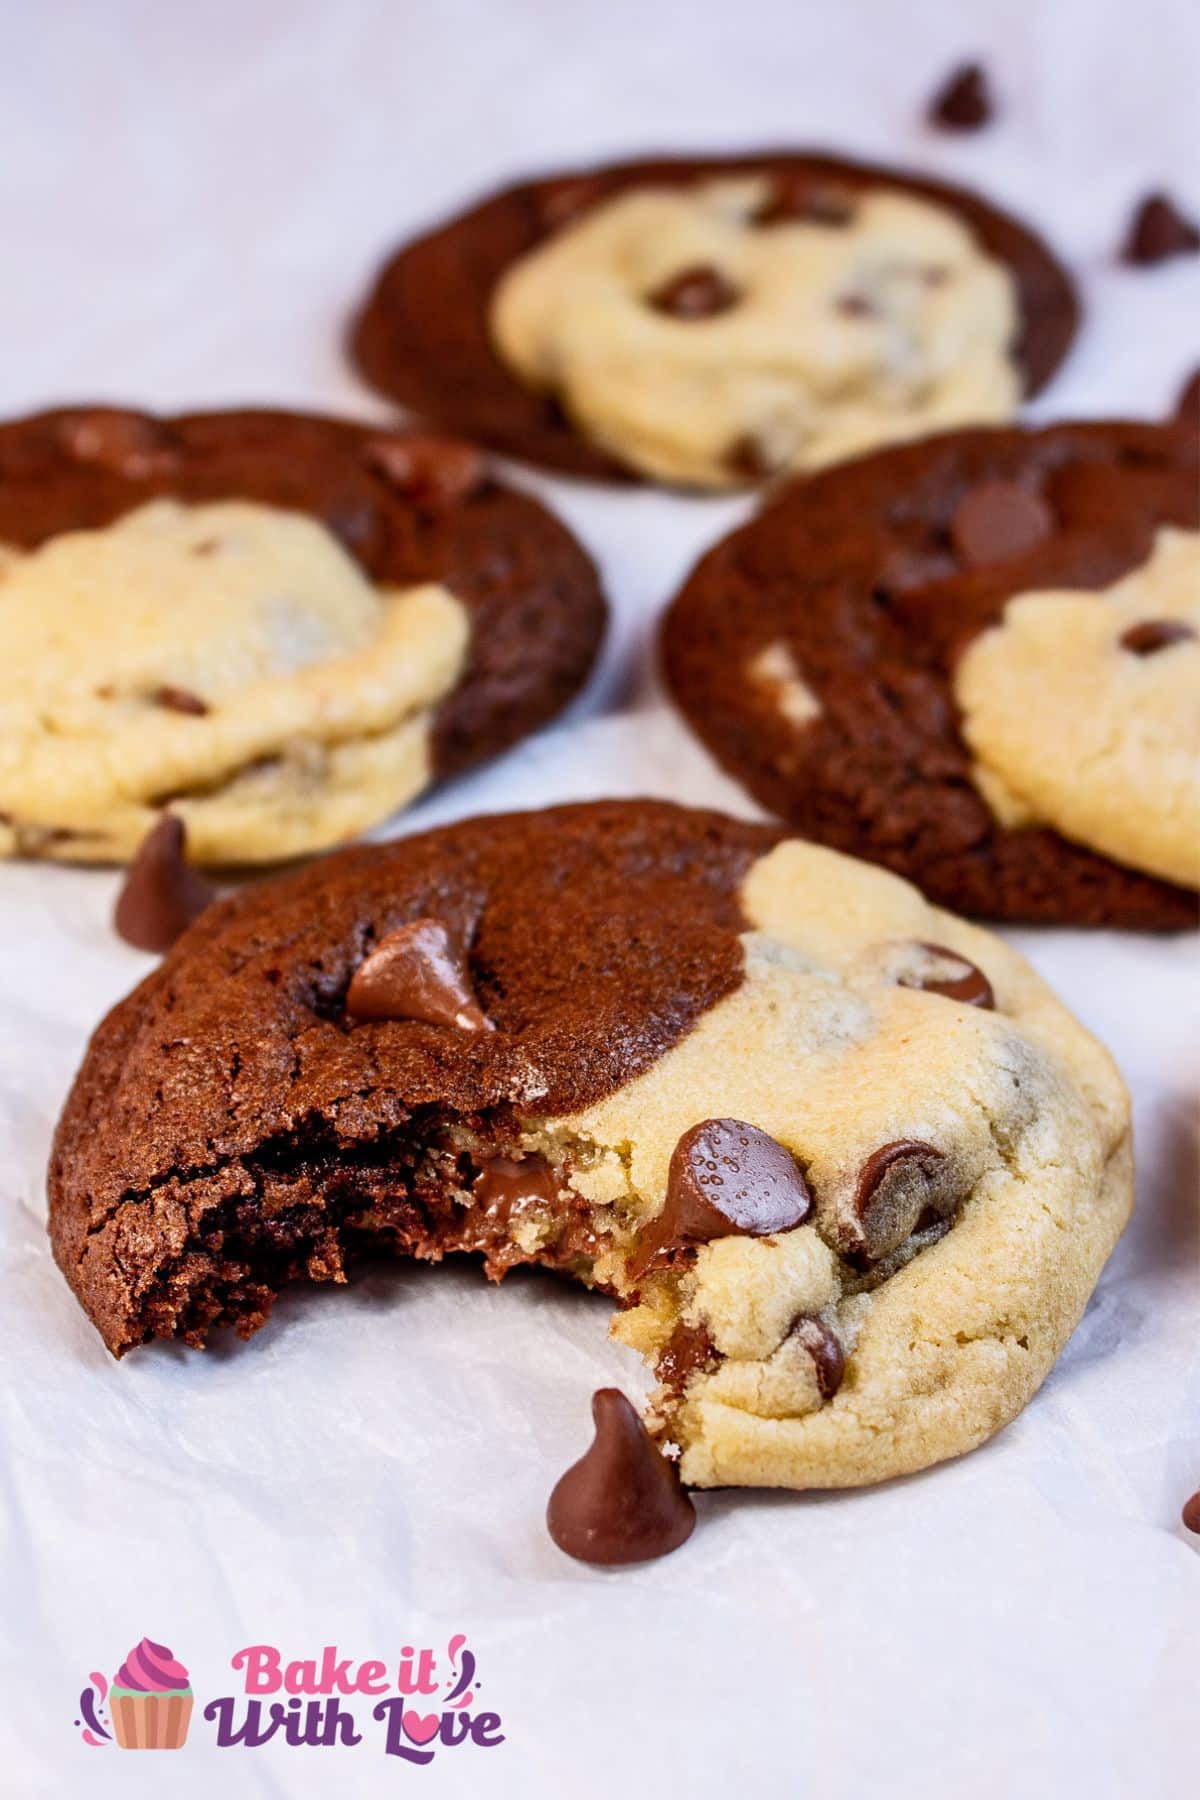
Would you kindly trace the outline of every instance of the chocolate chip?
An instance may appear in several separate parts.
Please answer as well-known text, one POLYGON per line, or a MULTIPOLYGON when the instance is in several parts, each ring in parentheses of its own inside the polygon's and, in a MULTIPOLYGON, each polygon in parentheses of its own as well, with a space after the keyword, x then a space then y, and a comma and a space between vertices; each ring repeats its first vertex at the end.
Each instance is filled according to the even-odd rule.
POLYGON ((788 1335, 801 1343, 813 1360, 818 1390, 822 1400, 826 1402, 834 1397, 841 1385, 844 1374, 845 1362, 842 1346, 835 1332, 816 1315, 808 1314, 797 1317, 788 1335))
POLYGON ((784 222, 807 222, 843 227, 853 219, 855 207, 854 195, 849 189, 822 187, 781 177, 776 178, 765 201, 753 216, 753 223, 762 226, 784 222))
POLYGON ((407 923, 386 934, 354 972, 346 998, 346 1011, 353 1017, 365 1020, 410 1020, 474 1032, 492 1028, 472 993, 465 959, 440 921, 426 917, 407 923))
POLYGON ((854 1260, 871 1263, 897 1249, 930 1213, 943 1216, 953 1208, 954 1196, 939 1190, 939 1178, 944 1174, 945 1160, 941 1152, 925 1142, 899 1139, 883 1145, 866 1159, 859 1173, 850 1214, 838 1221, 839 1247, 854 1260))
POLYGON ((373 437, 368 441, 364 453, 368 464, 394 488, 417 503, 437 507, 454 505, 468 498, 481 487, 488 473, 484 454, 474 446, 458 440, 414 434, 373 437))
POLYGON ((710 1333, 705 1325, 690 1325, 680 1322, 658 1356, 655 1365, 655 1374, 660 1384, 675 1396, 682 1393, 695 1374, 712 1368, 719 1359, 710 1333))
POLYGON ((1190 1532, 1200 1534, 1200 1489, 1185 1502, 1181 1512, 1181 1521, 1190 1532))
POLYGON ((604 183, 601 177, 596 174, 554 181, 540 192, 537 203, 541 224, 547 231, 555 231, 576 220, 601 197, 604 183))
POLYGON ((744 434, 735 440, 726 452, 724 462, 729 473, 742 480, 757 483, 768 480, 778 473, 778 465, 770 459, 762 442, 752 434, 744 434))
POLYGON ((546 1515, 549 1534, 560 1549, 577 1560, 606 1567, 653 1560, 676 1549, 690 1537, 695 1525, 695 1508, 682 1486, 676 1467, 657 1448, 630 1402, 617 1389, 599 1389, 591 1402, 596 1435, 587 1453, 560 1478, 551 1495, 546 1515))
POLYGON ((160 953, 171 947, 185 929, 216 897, 216 889, 184 861, 185 826, 177 816, 166 813, 146 836, 129 866, 116 906, 114 920, 118 934, 135 948, 160 953))
POLYGON ((954 972, 941 973, 920 971, 906 972, 899 977, 898 985, 939 995, 963 1004, 976 1006, 986 1010, 993 1010, 995 1005, 994 991, 988 979, 978 967, 960 954, 937 944, 922 942, 917 947, 940 961, 954 965, 954 972))
POLYGON ((692 1126, 677 1142, 669 1167, 666 1199, 661 1212, 648 1228, 630 1272, 639 1275, 659 1252, 691 1248, 728 1235, 766 1236, 793 1229, 807 1219, 813 1202, 803 1175, 790 1152, 774 1138, 750 1124, 732 1119, 709 1119, 692 1126))
POLYGON ((1193 254, 1200 251, 1200 228, 1179 210, 1165 193, 1155 193, 1147 196, 1139 205, 1132 219, 1121 253, 1121 259, 1128 264, 1143 266, 1153 265, 1180 254, 1193 254))
POLYGON ((878 317, 878 310, 871 300, 862 294, 848 293, 838 297, 835 302, 835 309, 841 315, 854 318, 878 317))
POLYGON ((472 1186, 472 1199, 490 1217, 497 1217, 505 1221, 531 1203, 555 1206, 563 1199, 562 1188, 549 1163, 542 1156, 532 1155, 518 1159, 494 1157, 481 1169, 472 1186))
POLYGON ((1200 431, 1200 367, 1192 375, 1179 394, 1175 409, 1175 418, 1179 423, 1187 426, 1195 433, 1200 431))
POLYGON ((153 698, 156 705, 175 712, 195 716, 203 716, 209 713, 209 706, 202 698, 183 688, 172 686, 161 686, 155 692, 153 698))
POLYGON ((164 472, 175 464, 176 456, 158 423, 143 416, 109 408, 98 408, 69 415, 61 425, 61 441, 68 454, 78 461, 96 466, 129 479, 144 479, 164 472))
POLYGON ((993 115, 993 105, 985 69, 980 64, 963 64, 954 71, 935 95, 928 108, 927 117, 930 124, 952 130, 976 130, 989 123, 993 115))
POLYGON ((1147 656, 1175 644, 1196 639, 1198 633, 1191 625, 1181 620, 1165 619, 1152 619, 1138 622, 1122 633, 1119 641, 1122 647, 1141 657, 1147 656))
POLYGON ((1047 538, 1054 528, 1054 516, 1039 495, 1014 482, 992 480, 983 482, 966 493, 955 508, 950 529, 953 542, 961 557, 972 566, 984 566, 1009 560, 1027 554, 1047 538))
POLYGON ((731 309, 740 300, 740 292, 713 265, 696 265, 685 269, 667 281, 648 296, 648 304, 655 310, 681 320, 702 320, 718 315, 731 309))

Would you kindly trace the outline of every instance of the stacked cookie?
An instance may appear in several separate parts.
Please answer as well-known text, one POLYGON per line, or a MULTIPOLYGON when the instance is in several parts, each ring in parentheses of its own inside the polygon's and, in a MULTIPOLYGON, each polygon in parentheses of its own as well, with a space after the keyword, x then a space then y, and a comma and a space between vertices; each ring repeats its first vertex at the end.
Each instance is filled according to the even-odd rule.
MULTIPOLYGON (((633 163, 511 187, 398 252, 357 316, 351 348, 366 377, 445 437, 265 411, 161 418, 97 407, 45 414, 0 428, 0 854, 131 865, 117 917, 123 936, 168 955, 99 1026, 61 1119, 49 1172, 53 1253, 110 1350, 259 1329, 289 1281, 340 1280, 365 1248, 436 1262, 467 1251, 497 1280, 520 1263, 554 1268, 615 1299, 614 1335, 645 1356, 657 1383, 643 1418, 611 1390, 596 1396, 597 1443, 554 1492, 549 1526, 571 1555, 622 1563, 675 1548, 693 1528, 690 1487, 857 1485, 920 1468, 980 1444, 1029 1401, 1075 1326, 1132 1205, 1128 1095, 1112 1062, 1009 945, 960 917, 1172 931, 1193 923, 1200 875, 1200 454, 1191 420, 1022 428, 1015 416, 1063 357, 1079 320, 1072 282, 1039 237, 972 194, 879 167, 777 153, 633 163), (662 668, 679 711, 716 757, 781 824, 751 825, 655 802, 608 802, 462 823, 398 843, 342 850, 217 901, 193 869, 303 859, 381 823, 439 778, 501 751, 556 714, 585 681, 603 635, 604 603, 590 559, 547 509, 496 479, 475 441, 563 473, 713 491, 773 484, 758 512, 704 557, 664 614, 662 668)), ((979 111, 971 84, 943 104, 979 111)))

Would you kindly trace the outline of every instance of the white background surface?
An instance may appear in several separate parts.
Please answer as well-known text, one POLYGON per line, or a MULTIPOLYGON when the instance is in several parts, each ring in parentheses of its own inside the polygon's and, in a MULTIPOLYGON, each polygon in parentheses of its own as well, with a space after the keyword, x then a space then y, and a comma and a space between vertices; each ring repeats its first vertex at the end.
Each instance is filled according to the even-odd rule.
MULTIPOLYGON (((1200 1480, 1195 1107, 1197 980, 1190 947, 1109 935, 1020 933, 1021 945, 1118 1055, 1138 1103, 1139 1211, 1078 1333, 1039 1398, 1000 1439, 961 1463, 866 1494, 836 1497, 708 1496, 692 1544, 661 1564, 614 1576, 571 1565, 550 1546, 539 1520, 549 1486, 587 1439, 587 1397, 605 1379, 641 1385, 633 1359, 604 1341, 606 1304, 533 1278, 491 1290, 473 1271, 376 1271, 348 1291, 293 1295, 251 1344, 223 1343, 203 1359, 166 1346, 112 1364, 53 1267, 43 1234, 48 1136, 91 1024, 148 966, 110 933, 113 876, 15 866, 0 872, 0 1316, 5 1687, 0 1720, 0 1787, 10 1794, 373 1795, 407 1784, 436 1795, 802 1795, 1191 1797, 1200 1746, 1200 1544, 1178 1529, 1178 1505, 1200 1480), (186 1751, 167 1760, 85 1748, 72 1724, 87 1671, 110 1671, 143 1633, 173 1646, 204 1700, 233 1690, 227 1659, 246 1642, 383 1659, 463 1630, 481 1659, 482 1703, 501 1711, 509 1741, 499 1750, 443 1752, 428 1770, 389 1763, 373 1734, 356 1750, 214 1750, 198 1712, 186 1751)), ((1079 273, 1090 312, 1080 344, 1038 415, 1159 412, 1199 351, 1200 265, 1127 272, 1111 256, 1135 197, 1166 180, 1197 210, 1198 15, 1182 0, 888 4, 886 0, 671 0, 575 5, 544 0, 213 0, 188 8, 167 0, 0 0, 1 406, 6 413, 84 397, 171 406, 258 401, 379 412, 340 360, 341 325, 376 262, 397 238, 502 178, 611 153, 794 140, 878 154, 977 183, 1048 231, 1079 273), (977 138, 936 138, 919 124, 922 101, 949 64, 971 51, 992 65, 1004 117, 977 138)), ((608 790, 741 805, 661 704, 646 649, 651 619, 694 555, 739 516, 740 506, 541 483, 601 560, 618 617, 603 671, 570 723, 423 807, 412 823, 608 790), (580 721, 625 701, 638 715, 580 721)))

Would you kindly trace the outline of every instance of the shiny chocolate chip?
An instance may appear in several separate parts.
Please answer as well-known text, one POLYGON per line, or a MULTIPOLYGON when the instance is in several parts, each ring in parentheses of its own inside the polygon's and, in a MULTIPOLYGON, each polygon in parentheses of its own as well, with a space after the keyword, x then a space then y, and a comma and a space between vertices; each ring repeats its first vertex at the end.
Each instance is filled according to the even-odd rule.
POLYGON ((1145 197, 1138 207, 1131 221, 1121 253, 1122 260, 1130 265, 1151 266, 1178 255, 1200 253, 1200 228, 1178 208, 1169 196, 1163 193, 1154 193, 1145 197))
POLYGON ((994 1010, 995 998, 991 983, 979 968, 962 955, 937 944, 922 942, 916 948, 936 960, 932 967, 906 972, 899 977, 898 985, 939 995, 963 1004, 976 1006, 986 1010, 994 1010))
POLYGON ((1200 1490, 1196 1491, 1185 1503, 1181 1512, 1182 1523, 1191 1532, 1200 1534, 1200 1490))
POLYGON ((946 1163, 942 1153, 927 1143, 915 1140, 895 1140, 880 1147, 867 1158, 859 1172, 850 1215, 839 1222, 840 1247, 852 1258, 869 1264, 897 1249, 931 1212, 942 1216, 953 1207, 953 1199, 944 1193, 940 1180, 946 1163))
POLYGON ((164 709, 191 716, 206 716, 210 709, 208 705, 201 697, 186 689, 177 686, 165 685, 158 688, 153 695, 154 703, 164 709))
POLYGON ((466 500, 483 485, 487 475, 487 462, 481 450, 462 441, 413 433, 375 436, 368 441, 364 453, 368 464, 389 486, 419 504, 448 507, 466 500))
POLYGON ((1139 622, 1126 630, 1120 637, 1121 646, 1140 657, 1144 657, 1179 643, 1194 640, 1198 636, 1195 629, 1183 620, 1163 619, 1153 619, 1139 622))
POLYGON ((684 1250, 730 1235, 766 1236, 796 1228, 809 1216, 813 1202, 802 1172, 789 1151, 774 1138, 750 1124, 732 1119, 709 1119, 692 1126, 678 1141, 669 1164, 666 1201, 660 1214, 648 1227, 632 1271, 639 1274, 658 1253, 684 1250))
POLYGON ((927 114, 928 122, 937 127, 958 131, 977 130, 989 123, 993 115, 993 106, 986 72, 980 64, 964 64, 954 70, 930 103, 927 114))
POLYGON ((617 1566, 656 1559, 678 1548, 690 1537, 695 1525, 695 1508, 682 1486, 676 1466, 659 1451, 629 1400, 617 1389, 599 1389, 591 1402, 596 1435, 585 1455, 562 1475, 550 1496, 546 1518, 550 1537, 563 1552, 579 1561, 604 1566, 617 1566))
POLYGON ((741 294, 714 265, 694 265, 679 272, 648 295, 648 304, 655 310, 677 319, 691 321, 708 319, 728 311, 738 303, 741 294))
POLYGON ((844 1376, 845 1360, 841 1343, 833 1329, 815 1314, 806 1314, 798 1317, 792 1325, 789 1336, 799 1342, 809 1354, 813 1362, 818 1390, 822 1401, 827 1402, 838 1392, 844 1376))
POLYGON ((472 1032, 493 1029, 472 992, 464 955, 441 922, 426 916, 388 932, 355 970, 346 996, 346 1012, 356 1019, 379 1021, 415 1021, 472 1032))
POLYGON ((115 910, 114 921, 118 935, 136 948, 157 953, 166 951, 216 896, 216 889, 184 861, 186 834, 182 820, 166 813, 146 836, 128 868, 115 910))
POLYGON ((960 556, 971 566, 984 566, 1004 562, 1029 553, 1047 538, 1054 529, 1054 517, 1044 500, 1036 493, 1017 483, 998 479, 983 482, 966 492, 955 509, 950 528, 952 541, 960 556))

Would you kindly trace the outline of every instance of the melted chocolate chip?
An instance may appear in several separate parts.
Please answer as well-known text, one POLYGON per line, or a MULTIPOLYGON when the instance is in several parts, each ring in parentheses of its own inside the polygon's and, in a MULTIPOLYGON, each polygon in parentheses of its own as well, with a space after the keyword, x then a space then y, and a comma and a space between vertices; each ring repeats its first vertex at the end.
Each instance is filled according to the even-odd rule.
POLYGON ((859 1172, 853 1203, 853 1223, 843 1227, 842 1237, 845 1248, 855 1258, 870 1263, 898 1248, 931 1212, 942 1215, 951 1208, 936 1196, 935 1184, 945 1157, 930 1144, 914 1140, 898 1140, 886 1143, 868 1157, 859 1172))
POLYGON ((1200 1534, 1200 1490, 1196 1491, 1185 1503, 1181 1512, 1181 1521, 1190 1532, 1200 1534))
POLYGON ((1054 515, 1039 495, 1016 483, 1002 480, 989 480, 967 491, 955 509, 950 528, 952 540, 961 557, 972 566, 985 566, 1006 561, 1029 553, 1048 537, 1054 528, 1054 515))
POLYGON ((354 1018, 378 1021, 409 1020, 473 1032, 492 1028, 471 991, 465 960, 444 926, 434 918, 420 918, 390 931, 355 970, 346 997, 346 1011, 354 1018))
POLYGON ((209 713, 209 706, 202 698, 187 690, 176 686, 162 686, 156 690, 153 697, 155 704, 165 709, 192 716, 203 716, 209 713))
POLYGON ((685 1132, 675 1147, 669 1167, 666 1199, 662 1211, 648 1228, 630 1273, 641 1274, 657 1254, 691 1248, 728 1235, 769 1236, 801 1225, 812 1209, 812 1199, 802 1173, 788 1150, 770 1135, 747 1123, 729 1118, 702 1121, 685 1132))
POLYGON ((147 835, 128 868, 115 910, 114 921, 118 935, 136 948, 158 953, 166 951, 216 896, 215 887, 184 862, 185 828, 180 818, 166 813, 147 835))
POLYGON ((994 992, 987 978, 977 966, 958 953, 932 943, 920 943, 919 948, 933 956, 951 963, 963 972, 940 976, 917 973, 901 975, 898 985, 943 996, 963 1004, 977 1006, 986 1010, 994 1010, 995 1003, 994 992))
POLYGON ((90 464, 130 479, 144 479, 173 465, 175 458, 160 426, 154 421, 116 409, 99 408, 67 416, 60 429, 63 448, 77 461, 90 464))
POLYGON ((394 488, 419 503, 435 507, 449 507, 466 499, 481 487, 486 477, 487 467, 483 453, 474 446, 461 441, 414 434, 376 437, 368 441, 364 453, 367 463, 394 488))
POLYGON ((486 1213, 507 1219, 530 1203, 556 1206, 563 1198, 561 1186, 549 1163, 542 1156, 533 1155, 518 1159, 495 1157, 486 1164, 475 1179, 472 1190, 473 1199, 486 1213))
POLYGON ((993 115, 993 108, 987 76, 980 64, 965 64, 956 69, 936 94, 928 108, 927 117, 931 125, 953 130, 976 130, 989 123, 993 115))
POLYGON ((696 1521, 693 1504, 681 1485, 677 1468, 660 1453, 630 1402, 617 1389, 599 1389, 591 1402, 596 1435, 587 1453, 560 1478, 551 1495, 546 1515, 549 1534, 560 1549, 577 1560, 606 1567, 653 1560, 676 1549, 690 1537, 696 1521))
POLYGON ((1122 260, 1129 264, 1143 266, 1153 265, 1177 255, 1197 253, 1200 249, 1200 228, 1181 212, 1166 194, 1158 193, 1147 196, 1141 203, 1133 216, 1121 254, 1122 260))
POLYGON ((814 1366, 818 1390, 822 1400, 827 1402, 834 1397, 841 1385, 845 1367, 844 1353, 839 1339, 832 1329, 816 1315, 808 1314, 799 1316, 792 1326, 789 1335, 801 1343, 811 1356, 814 1366))
POLYGON ((1147 656, 1178 643, 1193 640, 1198 636, 1196 630, 1185 621, 1169 619, 1143 620, 1127 629, 1121 636, 1119 641, 1122 647, 1141 657, 1147 656))
POLYGON ((655 310, 681 320, 701 320, 716 316, 731 309, 740 300, 740 292, 713 265, 696 265, 685 269, 667 281, 648 296, 648 304, 655 310))
POLYGON ((658 1356, 655 1366, 655 1373, 660 1384, 675 1396, 682 1394, 692 1377, 701 1371, 712 1368, 719 1358, 707 1327, 703 1325, 689 1325, 682 1323, 677 1324, 670 1338, 658 1356))

